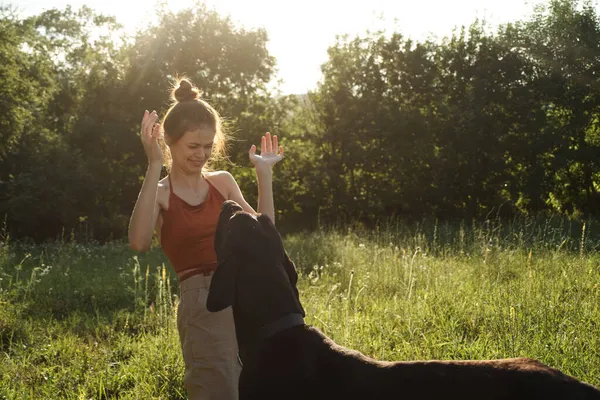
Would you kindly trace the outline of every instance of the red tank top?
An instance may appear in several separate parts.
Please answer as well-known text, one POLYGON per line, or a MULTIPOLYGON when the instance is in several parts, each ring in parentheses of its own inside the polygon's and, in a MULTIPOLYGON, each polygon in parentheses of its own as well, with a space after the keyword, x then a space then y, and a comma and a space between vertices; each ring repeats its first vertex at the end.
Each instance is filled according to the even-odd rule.
POLYGON ((226 200, 217 189, 207 180, 209 187, 206 199, 198 205, 192 206, 174 193, 172 183, 169 175, 170 194, 168 210, 162 212, 161 245, 177 274, 188 270, 188 274, 183 274, 180 279, 182 281, 194 275, 201 273, 207 273, 216 269, 217 263, 217 258, 214 248, 214 236, 222 203, 226 200))

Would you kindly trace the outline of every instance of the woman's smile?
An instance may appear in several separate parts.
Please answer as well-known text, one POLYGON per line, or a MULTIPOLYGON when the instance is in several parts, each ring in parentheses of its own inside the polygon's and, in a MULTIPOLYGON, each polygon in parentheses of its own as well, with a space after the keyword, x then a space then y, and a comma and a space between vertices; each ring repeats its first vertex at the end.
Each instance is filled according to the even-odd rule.
POLYGON ((202 167, 204 165, 205 161, 205 159, 197 159, 193 158, 189 160, 193 166, 202 167))

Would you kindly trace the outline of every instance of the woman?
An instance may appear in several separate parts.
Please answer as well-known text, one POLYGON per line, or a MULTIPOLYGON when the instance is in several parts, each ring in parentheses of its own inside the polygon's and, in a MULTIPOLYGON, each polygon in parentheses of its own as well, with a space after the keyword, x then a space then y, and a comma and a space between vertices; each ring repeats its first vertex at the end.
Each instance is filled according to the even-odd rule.
MULTIPOLYGON (((129 224, 129 243, 135 251, 147 251, 150 247, 154 230, 158 233, 163 250, 169 259, 180 281, 180 301, 177 318, 177 323, 185 365, 184 385, 190 399, 230 400, 238 398, 237 386, 240 369, 237 354, 237 345, 231 309, 216 313, 207 312, 205 304, 212 273, 218 264, 214 248, 214 235, 221 205, 227 199, 234 200, 249 212, 256 213, 246 201, 232 175, 224 171, 209 171, 208 162, 215 156, 224 153, 225 139, 218 113, 207 103, 199 98, 199 92, 187 79, 181 79, 172 93, 173 104, 160 125, 156 111, 145 112, 142 122, 141 138, 148 161, 148 168, 129 224), (161 169, 166 160, 168 176, 160 180, 161 169), (161 125, 165 146, 161 146, 161 125)), ((272 166, 283 158, 283 149, 278 143, 277 137, 268 133, 262 138, 260 155, 256 154, 256 146, 252 145, 249 151, 250 159, 255 168, 258 184, 258 212, 267 215, 274 221, 274 209, 272 189, 272 166)))

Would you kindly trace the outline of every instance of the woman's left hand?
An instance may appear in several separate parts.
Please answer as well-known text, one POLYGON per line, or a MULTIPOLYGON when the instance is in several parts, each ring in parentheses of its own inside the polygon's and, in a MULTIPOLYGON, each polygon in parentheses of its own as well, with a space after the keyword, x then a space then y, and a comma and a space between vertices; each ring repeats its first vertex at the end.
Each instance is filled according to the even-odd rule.
POLYGON ((261 142, 261 150, 260 154, 256 154, 256 146, 252 145, 249 151, 249 157, 257 172, 270 171, 273 166, 281 160, 283 159, 284 151, 283 147, 278 145, 278 139, 276 135, 271 136, 271 135, 268 131, 265 136, 262 137, 261 142))

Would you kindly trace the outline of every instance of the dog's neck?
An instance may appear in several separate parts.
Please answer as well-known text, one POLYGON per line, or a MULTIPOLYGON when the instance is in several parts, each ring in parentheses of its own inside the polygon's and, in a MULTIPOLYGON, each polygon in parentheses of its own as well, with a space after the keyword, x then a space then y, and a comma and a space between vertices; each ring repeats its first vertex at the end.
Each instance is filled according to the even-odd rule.
POLYGON ((234 316, 234 320, 236 327, 236 333, 239 347, 240 357, 245 365, 251 362, 256 356, 258 349, 267 341, 278 334, 294 327, 305 325, 304 319, 302 313, 293 312, 266 324, 254 330, 247 329, 243 329, 243 323, 236 316, 235 306, 233 310, 234 316))
POLYGON ((290 328, 295 326, 304 325, 304 319, 302 313, 290 313, 270 323, 265 325, 260 329, 259 334, 260 339, 266 339, 282 331, 290 328))

